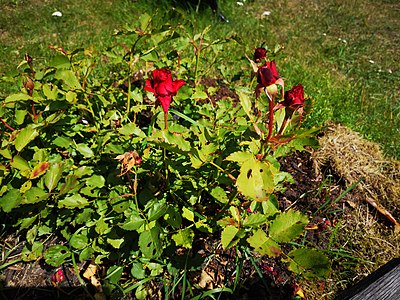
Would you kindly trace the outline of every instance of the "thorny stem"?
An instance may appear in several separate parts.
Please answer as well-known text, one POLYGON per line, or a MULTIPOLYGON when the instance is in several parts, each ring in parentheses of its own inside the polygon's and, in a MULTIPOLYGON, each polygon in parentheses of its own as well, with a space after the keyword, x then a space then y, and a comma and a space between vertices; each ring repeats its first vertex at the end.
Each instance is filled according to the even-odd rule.
POLYGON ((273 110, 274 106, 273 97, 270 95, 269 94, 267 90, 265 88, 265 92, 269 100, 269 117, 268 132, 267 141, 269 141, 272 136, 273 126, 274 117, 273 110))
POLYGON ((9 125, 0 117, 0 120, 6 128, 7 128, 11 131, 12 131, 16 130, 9 125))

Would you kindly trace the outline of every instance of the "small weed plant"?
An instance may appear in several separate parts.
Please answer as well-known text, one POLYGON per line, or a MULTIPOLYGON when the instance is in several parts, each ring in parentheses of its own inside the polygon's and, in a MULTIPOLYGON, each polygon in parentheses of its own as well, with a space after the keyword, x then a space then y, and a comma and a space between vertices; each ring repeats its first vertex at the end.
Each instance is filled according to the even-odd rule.
MULTIPOLYGON (((326 277, 329 273, 329 260, 321 252, 292 243, 289 248, 284 246, 302 236, 309 221, 304 213, 294 210, 280 211, 276 193, 285 190, 285 183, 294 183, 291 175, 280 170, 279 158, 295 151, 303 151, 305 146, 315 146, 317 129, 301 128, 302 121, 309 117, 313 104, 312 99, 305 96, 303 86, 299 84, 286 91, 274 59, 277 53, 266 48, 257 48, 249 64, 248 85, 232 88, 237 96, 211 101, 218 88, 202 84, 212 66, 224 64, 218 58, 224 43, 236 42, 230 39, 213 41, 207 40, 206 31, 191 36, 182 27, 153 29, 149 15, 143 15, 133 28, 126 28, 119 33, 127 42, 98 53, 91 49, 78 49, 71 52, 58 47, 54 57, 46 68, 36 70, 32 59, 28 54, 20 66, 21 90, 1 100, 0 109, 1 132, 0 163, 0 208, 7 223, 11 223, 26 240, 20 258, 27 262, 43 257, 47 264, 57 267, 65 263, 77 264, 87 260, 106 269, 96 275, 107 294, 115 291, 124 294, 134 291, 137 298, 146 298, 145 282, 157 278, 164 282, 166 292, 175 287, 174 282, 188 270, 178 263, 179 257, 188 260, 194 243, 199 238, 218 238, 223 249, 231 248, 248 253, 256 253, 283 260, 292 272, 308 277, 326 277), (58 236, 58 244, 46 245, 46 240, 58 236), (99 71, 98 65, 106 66, 107 73, 99 71)), ((194 287, 184 284, 181 291, 193 295, 194 287)))

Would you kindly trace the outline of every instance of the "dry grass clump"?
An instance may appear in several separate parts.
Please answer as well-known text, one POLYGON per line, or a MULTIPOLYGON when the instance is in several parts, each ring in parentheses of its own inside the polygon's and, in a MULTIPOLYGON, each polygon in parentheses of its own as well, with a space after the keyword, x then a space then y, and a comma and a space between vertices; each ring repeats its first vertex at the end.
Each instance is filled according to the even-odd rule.
POLYGON ((345 181, 348 186, 359 182, 355 188, 361 193, 363 199, 369 202, 373 202, 385 208, 395 217, 400 217, 400 162, 385 158, 377 144, 364 139, 357 133, 341 125, 331 124, 326 133, 320 140, 320 149, 314 153, 314 160, 317 173, 323 168, 328 167, 345 181))
POLYGON ((364 139, 357 133, 341 125, 330 124, 324 136, 320 138, 320 149, 313 154, 315 166, 317 172, 327 169, 345 181, 347 187, 356 185, 349 195, 349 203, 352 208, 341 221, 338 228, 335 232, 335 241, 332 248, 346 251, 349 258, 345 259, 338 257, 334 258, 332 277, 325 282, 325 289, 310 287, 309 299, 333 299, 336 293, 357 282, 371 273, 387 262, 394 258, 400 257, 400 242, 399 225, 395 219, 400 217, 400 162, 388 159, 384 157, 378 145, 364 139))

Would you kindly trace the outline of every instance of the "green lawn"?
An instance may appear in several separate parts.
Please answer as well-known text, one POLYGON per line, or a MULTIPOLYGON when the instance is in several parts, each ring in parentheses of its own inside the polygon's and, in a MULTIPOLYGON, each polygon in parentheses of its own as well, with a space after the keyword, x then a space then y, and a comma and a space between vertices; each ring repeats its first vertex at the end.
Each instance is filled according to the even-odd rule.
MULTIPOLYGON (((239 6, 236 1, 220 0, 220 7, 231 22, 221 23, 208 8, 198 16, 193 11, 173 10, 168 3, 160 4, 156 1, 137 0, 95 1, 50 0, 46 1, 12 1, 0 0, 0 74, 12 75, 18 72, 16 67, 27 52, 34 58, 34 64, 45 65, 54 53, 48 45, 70 49, 93 46, 101 50, 120 42, 113 34, 114 30, 135 22, 142 13, 146 12, 154 16, 154 23, 161 27, 164 23, 181 24, 194 34, 202 31, 207 25, 212 25, 209 35, 210 39, 219 39, 235 35, 237 42, 225 43, 222 53, 223 62, 214 65, 210 74, 224 78, 228 83, 235 85, 242 69, 249 67, 244 54, 251 56, 254 48, 264 43, 271 49, 278 45, 284 48, 278 54, 277 65, 281 76, 292 80, 285 83, 289 87, 301 82, 306 88, 306 93, 315 99, 315 111, 308 124, 319 124, 332 120, 343 123, 360 132, 366 137, 381 144, 388 155, 400 158, 400 145, 397 141, 400 137, 400 56, 397 51, 400 40, 400 4, 397 0, 375 1, 360 0, 342 1, 337 0, 317 1, 302 1, 294 0, 267 2, 262 0, 244 1, 239 6), (56 11, 62 12, 62 17, 51 16, 56 11)), ((14 83, 2 82, 0 86, 0 98, 4 98, 10 91, 17 89, 14 83)))

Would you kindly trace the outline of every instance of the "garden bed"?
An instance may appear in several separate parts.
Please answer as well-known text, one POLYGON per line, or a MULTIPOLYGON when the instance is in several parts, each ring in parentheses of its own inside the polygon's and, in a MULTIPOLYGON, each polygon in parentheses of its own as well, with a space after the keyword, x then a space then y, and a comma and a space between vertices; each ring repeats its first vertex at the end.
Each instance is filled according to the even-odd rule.
MULTIPOLYGON (((293 275, 280 260, 261 256, 253 252, 240 268, 240 277, 234 299, 288 299, 304 295, 309 299, 333 299, 335 295, 352 285, 391 259, 399 256, 399 238, 393 231, 394 225, 364 200, 377 190, 369 188, 367 192, 361 187, 348 188, 351 184, 342 172, 346 171, 363 172, 351 168, 351 161, 347 160, 347 166, 344 171, 334 164, 336 151, 329 142, 333 140, 338 144, 352 142, 348 147, 356 153, 361 153, 362 157, 353 157, 357 164, 366 157, 380 155, 375 146, 344 127, 336 126, 330 127, 320 139, 321 150, 297 152, 280 161, 283 170, 291 173, 296 183, 288 186, 285 192, 278 194, 280 207, 284 210, 291 208, 305 212, 309 215, 311 223, 307 234, 301 242, 326 250, 334 259, 330 278, 311 283, 302 280, 293 275), (329 143, 329 156, 326 147, 329 143)), ((58 268, 50 267, 42 258, 32 263, 16 263, 3 270, 2 280, 3 292, 7 299, 43 299, 47 297, 67 299, 73 295, 78 299, 90 299, 87 293, 96 294, 96 288, 91 285, 90 278, 86 278, 82 275, 91 262, 86 262, 77 266, 80 272, 80 277, 88 287, 86 291, 82 289, 72 263, 67 263, 58 268), (54 282, 54 275, 58 269, 63 270, 66 280, 59 283, 54 282)), ((176 263, 183 263, 188 255, 187 262, 192 270, 187 274, 192 284, 207 290, 223 289, 227 281, 234 284, 238 253, 233 249, 223 250, 218 237, 210 238, 204 236, 196 239, 191 250, 182 249, 176 253, 176 263)), ((149 299, 164 299, 165 288, 160 280, 144 283, 149 292, 149 299)), ((3 245, 13 245, 17 248, 9 260, 18 259, 18 254, 24 242, 12 235, 2 240, 3 245)), ((388 201, 381 203, 387 205, 394 218, 398 217, 399 211, 394 209, 398 203, 388 201)), ((174 293, 169 295, 169 299, 180 299, 182 285, 174 287, 174 293)), ((386 176, 385 172, 380 172, 380 177, 388 180, 398 180, 386 176)), ((386 162, 387 169, 396 167, 396 162, 386 162)), ((133 299, 134 295, 127 294, 123 299, 133 299)), ((46 241, 46 246, 52 245, 56 240, 46 241)), ((383 163, 381 159, 375 159, 375 163, 383 163)), ((392 188, 399 187, 395 181, 392 188)), ((243 251, 240 255, 249 255, 243 251)), ((227 299, 230 294, 224 294, 227 299)), ((100 276, 101 266, 98 270, 100 276)), ((101 293, 96 296, 101 297, 101 293)))

